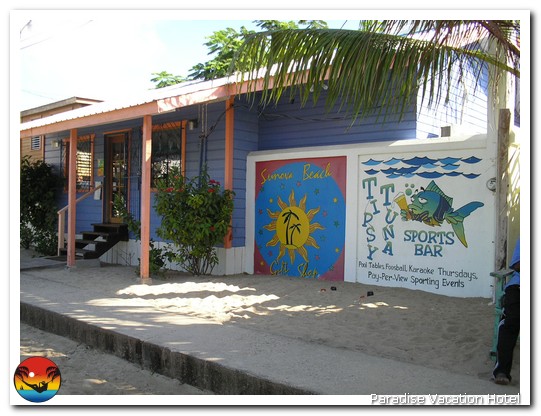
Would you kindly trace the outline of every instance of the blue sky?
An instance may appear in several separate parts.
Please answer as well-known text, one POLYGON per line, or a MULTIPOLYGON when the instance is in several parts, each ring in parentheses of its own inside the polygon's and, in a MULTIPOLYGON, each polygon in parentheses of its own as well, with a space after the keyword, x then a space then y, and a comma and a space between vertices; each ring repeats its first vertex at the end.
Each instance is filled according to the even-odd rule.
POLYGON ((494 10, 486 11, 455 10, 442 12, 437 10, 350 10, 346 9, 324 10, 187 10, 15 10, 10 12, 11 50, 11 64, 10 83, 12 103, 11 108, 20 111, 75 96, 103 100, 132 96, 156 86, 150 81, 153 72, 166 71, 175 75, 187 75, 191 67, 209 59, 206 38, 215 31, 231 27, 237 30, 243 25, 250 29, 257 29, 252 20, 274 19, 282 20, 317 19, 324 20, 332 27, 356 28, 360 19, 401 18, 474 18, 470 14, 480 13, 485 19, 488 13, 501 13, 494 10))
MULTIPOLYGON (((204 44, 213 32, 229 27, 239 30, 241 26, 256 30, 253 20, 276 18, 268 15, 258 16, 253 13, 245 19, 200 19, 210 14, 196 14, 178 11, 166 14, 154 12, 128 12, 109 11, 100 13, 73 11, 32 11, 17 13, 12 18, 12 32, 19 36, 16 46, 20 64, 20 79, 19 110, 24 110, 74 96, 104 100, 136 94, 155 86, 150 80, 153 72, 166 71, 175 75, 187 75, 193 65, 209 60, 208 49, 204 44)), ((326 20, 330 26, 356 28, 359 20, 326 20)), ((222 16, 241 14, 225 10, 222 16)), ((281 20, 289 19, 286 15, 281 20)))

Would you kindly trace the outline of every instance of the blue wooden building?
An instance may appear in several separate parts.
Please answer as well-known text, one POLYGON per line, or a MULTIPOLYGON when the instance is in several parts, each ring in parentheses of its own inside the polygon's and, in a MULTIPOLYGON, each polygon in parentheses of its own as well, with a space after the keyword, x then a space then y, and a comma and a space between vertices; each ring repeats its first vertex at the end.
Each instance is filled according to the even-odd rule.
MULTIPOLYGON (((385 118, 370 115, 353 122, 346 112, 325 109, 324 96, 315 104, 302 107, 298 100, 285 95, 277 105, 260 106, 257 99, 248 101, 242 86, 231 79, 225 78, 211 81, 186 83, 151 91, 134 100, 105 102, 21 124, 21 138, 43 136, 45 145, 44 160, 58 169, 65 179, 65 188, 59 200, 59 207, 66 207, 66 222, 59 233, 67 237, 67 266, 74 266, 79 254, 76 241, 92 239, 114 229, 118 234, 114 248, 105 247, 98 254, 103 261, 134 265, 141 258, 141 279, 149 278, 148 259, 149 239, 160 241, 155 232, 161 221, 153 209, 154 179, 172 166, 179 166, 187 177, 197 176, 206 164, 210 176, 235 193, 231 235, 219 249, 220 263, 215 272, 220 274, 247 273, 275 273, 336 280, 362 281, 358 264, 366 262, 363 250, 370 252, 362 243, 370 237, 363 225, 361 206, 366 173, 365 164, 371 160, 411 160, 406 156, 413 152, 418 158, 442 151, 436 159, 451 157, 466 160, 473 155, 488 164, 477 170, 484 181, 495 176, 495 148, 487 137, 488 82, 486 78, 476 85, 472 77, 467 96, 458 90, 449 102, 429 109, 415 96, 401 120, 397 114, 386 114, 385 118), (286 206, 294 206, 305 214, 305 224, 308 230, 304 242, 296 246, 285 244, 269 236, 265 243, 257 238, 276 226, 263 211, 280 210, 286 206), (116 194, 122 195, 128 209, 142 224, 141 241, 137 241, 122 228, 122 220, 115 211, 112 202, 116 194), (263 191, 270 192, 272 184, 286 193, 269 199, 282 201, 280 205, 271 206, 258 200, 263 191), (330 195, 335 191, 339 194, 328 207, 325 200, 311 200, 308 194, 330 195), (322 185, 303 189, 303 179, 318 178, 322 185), (301 174, 295 185, 286 179, 301 174), (330 251, 336 253, 325 263, 324 258, 330 251), (273 268, 270 255, 279 260, 273 268), (342 205, 337 211, 332 203, 342 205), (336 247, 326 247, 330 240, 336 247), (319 261, 320 266, 306 266, 319 261), (332 227, 339 231, 331 235, 332 227)), ((472 294, 487 296, 488 285, 484 284, 472 294)), ((485 198, 479 197, 485 207, 495 195, 489 191, 485 198)), ((395 262, 382 262, 383 267, 401 267, 395 262)), ((374 273, 375 269, 368 266, 361 273, 374 273)), ((389 206, 372 204, 375 211, 389 206)), ((492 213, 484 217, 491 221, 495 218, 492 213)))

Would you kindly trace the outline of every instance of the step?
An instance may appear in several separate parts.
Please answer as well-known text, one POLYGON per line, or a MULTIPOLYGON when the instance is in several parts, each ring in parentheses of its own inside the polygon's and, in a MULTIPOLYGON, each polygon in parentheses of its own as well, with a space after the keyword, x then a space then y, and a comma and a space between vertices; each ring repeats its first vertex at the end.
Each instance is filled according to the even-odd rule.
POLYGON ((129 241, 129 233, 128 229, 127 224, 121 223, 95 223, 90 225, 92 225, 94 229, 94 232, 98 232, 115 233, 119 235, 120 241, 129 241))
POLYGON ((105 240, 86 239, 82 238, 84 239, 76 239, 75 242, 77 244, 83 245, 81 244, 87 245, 91 244, 100 245, 105 245, 110 244, 109 242, 105 240))
MULTIPOLYGON (((94 227, 94 231, 82 231, 82 238, 75 239, 75 256, 85 259, 94 259, 98 258, 120 241, 128 241, 129 237, 127 224, 119 223, 98 223, 94 224, 90 224, 94 227), (87 249, 85 248, 91 245, 95 246, 93 250, 87 249), (101 237, 101 241, 97 239, 101 237)), ((58 254, 67 255, 67 247, 60 250, 58 254)))
POLYGON ((100 237, 105 239, 105 240, 113 234, 113 235, 117 235, 117 233, 113 232, 114 233, 109 232, 89 231, 84 231, 80 234, 82 234, 82 238, 85 240, 95 240, 95 239, 100 237))
MULTIPOLYGON (((78 248, 83 249, 90 245, 94 245, 94 251, 103 251, 103 249, 107 250, 113 246, 116 242, 99 241, 95 240, 81 240, 77 239, 76 241, 75 239, 75 247, 78 248)), ((91 249, 86 249, 89 250, 91 249)))
POLYGON ((123 223, 92 223, 91 225, 95 228, 101 228, 107 230, 116 229, 120 230, 121 229, 127 229, 127 224, 123 223))
MULTIPOLYGON (((80 248, 76 248, 75 250, 75 254, 76 258, 89 259, 95 259, 100 257, 102 255, 97 252, 93 250, 88 250, 80 248)), ((67 257, 67 248, 63 248, 65 249, 60 249, 59 252, 60 256, 64 256, 65 254, 67 257)))

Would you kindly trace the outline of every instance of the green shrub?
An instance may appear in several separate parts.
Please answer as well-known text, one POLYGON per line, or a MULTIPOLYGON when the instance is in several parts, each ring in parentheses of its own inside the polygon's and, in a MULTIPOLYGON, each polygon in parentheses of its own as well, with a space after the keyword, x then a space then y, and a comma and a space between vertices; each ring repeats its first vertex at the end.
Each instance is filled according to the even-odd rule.
POLYGON ((21 159, 20 178, 20 246, 27 249, 32 248, 39 253, 46 255, 55 255, 57 251, 57 211, 56 194, 62 182, 60 176, 56 174, 52 166, 41 160, 33 161, 27 156, 21 159))
POLYGON ((172 169, 166 179, 157 180, 157 192, 155 196, 155 210, 162 218, 161 224, 157 231, 157 235, 163 239, 171 242, 175 249, 166 253, 169 261, 178 263, 187 271, 195 275, 203 275, 210 274, 218 261, 215 246, 222 244, 224 238, 229 231, 233 209, 233 202, 234 192, 230 190, 223 190, 218 182, 210 178, 205 170, 200 176, 189 180, 182 176, 178 169, 172 169))

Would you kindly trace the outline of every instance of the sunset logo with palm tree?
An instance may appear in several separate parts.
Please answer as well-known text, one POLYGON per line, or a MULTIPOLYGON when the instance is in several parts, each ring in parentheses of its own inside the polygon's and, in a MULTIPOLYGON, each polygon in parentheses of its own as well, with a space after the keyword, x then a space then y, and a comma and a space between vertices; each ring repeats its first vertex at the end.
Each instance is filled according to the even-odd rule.
POLYGON ((29 401, 36 403, 43 402, 48 400, 55 396, 60 388, 61 382, 61 375, 59 370, 55 363, 48 359, 43 357, 30 357, 22 362, 17 368, 14 375, 14 381, 15 387, 20 396, 29 401))

